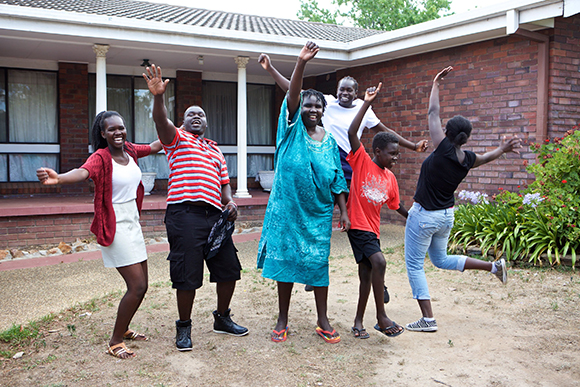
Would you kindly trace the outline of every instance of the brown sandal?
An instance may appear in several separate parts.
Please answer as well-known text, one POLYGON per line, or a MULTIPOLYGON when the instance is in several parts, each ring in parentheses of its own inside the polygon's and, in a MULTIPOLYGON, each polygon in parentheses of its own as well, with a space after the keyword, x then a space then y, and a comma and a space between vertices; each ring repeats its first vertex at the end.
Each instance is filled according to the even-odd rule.
POLYGON ((131 358, 136 356, 134 352, 130 351, 122 341, 121 343, 111 346, 108 345, 108 354, 121 359, 126 359, 120 355, 125 353, 129 356, 125 358, 131 358))
POLYGON ((150 339, 143 334, 130 329, 128 330, 127 330, 123 336, 124 339, 132 340, 137 341, 147 341, 150 339))

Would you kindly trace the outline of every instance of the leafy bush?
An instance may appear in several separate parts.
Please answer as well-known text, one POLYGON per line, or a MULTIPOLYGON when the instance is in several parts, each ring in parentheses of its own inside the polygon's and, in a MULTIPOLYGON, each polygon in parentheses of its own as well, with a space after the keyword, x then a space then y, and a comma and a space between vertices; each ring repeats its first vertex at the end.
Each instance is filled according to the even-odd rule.
POLYGON ((461 247, 464 251, 473 246, 480 246, 483 255, 487 255, 490 250, 497 258, 505 253, 508 260, 527 259, 535 264, 541 264, 541 257, 545 252, 551 264, 560 264, 562 255, 571 254, 573 266, 576 260, 576 255, 580 250, 580 194, 580 131, 570 131, 562 138, 557 138, 552 142, 547 141, 543 144, 531 144, 531 150, 538 154, 538 162, 527 166, 527 171, 535 175, 535 179, 528 187, 517 193, 501 190, 500 194, 493 196, 491 204, 485 194, 463 191, 458 195, 458 199, 471 202, 471 204, 459 204, 455 213, 455 224, 451 233, 450 246, 453 250, 461 247))

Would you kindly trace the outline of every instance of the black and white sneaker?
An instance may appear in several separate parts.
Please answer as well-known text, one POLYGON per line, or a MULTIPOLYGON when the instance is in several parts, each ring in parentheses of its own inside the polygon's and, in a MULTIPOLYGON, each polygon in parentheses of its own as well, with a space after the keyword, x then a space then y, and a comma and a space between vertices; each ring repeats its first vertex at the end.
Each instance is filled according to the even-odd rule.
POLYGON ((231 309, 227 309, 223 314, 218 313, 217 310, 213 312, 214 320, 214 325, 213 332, 218 333, 227 334, 235 336, 243 336, 248 334, 248 329, 239 325, 232 321, 230 313, 231 309))
POLYGON ((410 323, 406 325, 406 329, 410 331, 429 332, 434 332, 438 330, 437 324, 435 320, 431 321, 426 321, 423 317, 416 321, 417 322, 410 323))
POLYGON ((192 351, 191 330, 191 319, 185 321, 177 320, 176 323, 176 346, 177 350, 182 351, 192 351))
POLYGON ((497 269, 496 273, 493 274, 504 284, 508 283, 507 282, 507 272, 506 263, 504 258, 502 258, 498 261, 494 262, 494 264, 497 269))

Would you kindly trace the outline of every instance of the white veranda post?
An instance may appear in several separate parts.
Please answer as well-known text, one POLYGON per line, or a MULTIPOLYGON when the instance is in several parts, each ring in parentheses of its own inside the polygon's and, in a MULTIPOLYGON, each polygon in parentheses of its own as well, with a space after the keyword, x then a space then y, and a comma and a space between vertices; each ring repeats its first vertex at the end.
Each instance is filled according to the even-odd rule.
POLYGON ((237 189, 234 196, 238 198, 247 198, 251 197, 247 188, 247 96, 246 73, 246 67, 249 61, 249 57, 238 56, 235 59, 238 69, 238 95, 237 102, 238 106, 237 123, 237 189))
POLYGON ((106 68, 106 55, 109 49, 109 45, 95 44, 93 46, 93 50, 96 55, 96 113, 107 110, 107 91, 106 68))

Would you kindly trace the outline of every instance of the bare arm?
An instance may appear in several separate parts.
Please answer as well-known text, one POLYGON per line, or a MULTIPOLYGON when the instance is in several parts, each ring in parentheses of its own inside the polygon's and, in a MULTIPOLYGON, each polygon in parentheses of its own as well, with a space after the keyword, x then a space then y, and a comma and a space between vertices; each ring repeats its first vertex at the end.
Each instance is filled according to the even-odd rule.
POLYGON ((351 223, 348 217, 346 203, 346 196, 345 192, 341 192, 340 194, 336 195, 335 194, 337 204, 341 213, 340 216, 339 226, 341 227, 341 231, 344 232, 349 231, 351 226, 351 223))
POLYGON ((439 82, 454 69, 450 65, 436 75, 434 79, 431 93, 429 101, 428 120, 429 129, 434 148, 436 149, 445 136, 441 124, 440 113, 439 90, 439 82))
POLYGON ((352 151, 353 155, 359 149, 361 145, 360 140, 358 137, 358 130, 367 111, 371 104, 382 87, 382 83, 379 83, 377 87, 370 87, 366 90, 363 104, 355 116, 355 117, 349 127, 348 132, 348 136, 352 151))
POLYGON ((428 141, 424 139, 416 143, 410 142, 412 141, 407 140, 391 129, 387 127, 381 122, 374 127, 373 128, 369 128, 375 132, 379 132, 382 131, 391 133, 397 137, 401 146, 414 151, 419 152, 425 152, 428 148, 428 141))
POLYGON ((473 168, 480 166, 494 160, 498 158, 505 153, 512 152, 520 154, 516 149, 521 147, 521 140, 516 137, 512 137, 507 142, 504 135, 501 140, 501 144, 497 148, 482 155, 476 154, 476 159, 473 168))
POLYGON ((268 71, 278 86, 286 93, 289 89, 290 81, 280 74, 277 69, 272 66, 269 56, 263 53, 259 56, 258 61, 266 71, 268 71))
POLYGON ((153 64, 150 69, 148 66, 146 69, 147 74, 144 73, 143 76, 147 83, 150 91, 154 96, 153 118, 159 138, 163 144, 170 144, 176 136, 176 129, 173 123, 167 118, 167 111, 164 103, 163 96, 170 79, 163 81, 162 76, 161 68, 157 67, 153 64))
POLYGON ((149 144, 151 148, 151 152, 150 155, 153 155, 159 153, 162 149, 162 145, 160 141, 159 140, 155 140, 155 141, 149 144))
POLYGON ((238 213, 237 210, 237 204, 233 201, 232 196, 231 188, 230 184, 222 185, 221 196, 221 201, 224 206, 224 210, 227 209, 231 212, 230 213, 227 220, 232 221, 236 221, 238 213))
POLYGON ((302 49, 299 55, 291 78, 288 92, 287 103, 289 113, 291 118, 295 114, 299 107, 300 103, 300 94, 302 86, 304 70, 307 62, 311 60, 318 53, 319 49, 318 45, 313 42, 308 41, 302 49))
POLYGON ((402 216, 406 218, 408 218, 408 212, 405 207, 401 204, 399 204, 399 208, 395 211, 398 213, 402 216))
POLYGON ((62 174, 58 174, 52 169, 43 167, 36 170, 38 180, 44 185, 71 184, 72 184, 84 181, 89 177, 89 173, 86 169, 82 168, 74 169, 68 172, 62 174))

